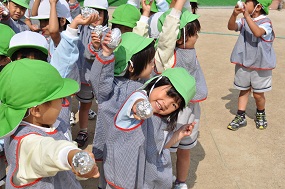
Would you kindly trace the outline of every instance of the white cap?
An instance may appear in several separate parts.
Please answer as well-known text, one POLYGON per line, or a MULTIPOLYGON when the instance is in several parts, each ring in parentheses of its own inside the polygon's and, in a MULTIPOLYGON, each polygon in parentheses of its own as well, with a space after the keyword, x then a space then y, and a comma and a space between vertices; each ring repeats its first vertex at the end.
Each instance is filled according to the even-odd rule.
POLYGON ((158 12, 156 13, 151 16, 150 15, 149 22, 149 37, 152 38, 157 39, 159 37, 160 31, 159 33, 157 24, 159 17, 165 12, 158 12))
POLYGON ((84 0, 83 6, 85 7, 96 8, 106 10, 108 9, 108 1, 106 0, 84 0))
POLYGON ((22 48, 34 48, 39 50, 46 54, 48 54, 48 44, 46 38, 42 35, 36 32, 28 31, 25 31, 18 33, 13 36, 10 41, 9 48, 7 52, 8 56, 11 57, 15 51, 16 51, 22 48))
MULTIPOLYGON (((60 18, 66 18, 70 23, 72 22, 72 18, 70 13, 70 9, 68 3, 65 1, 67 0, 59 0, 56 5, 57 16, 60 18)), ((31 19, 49 19, 50 15, 50 4, 49 0, 41 0, 41 2, 38 9, 38 16, 35 16, 29 18, 31 19)))

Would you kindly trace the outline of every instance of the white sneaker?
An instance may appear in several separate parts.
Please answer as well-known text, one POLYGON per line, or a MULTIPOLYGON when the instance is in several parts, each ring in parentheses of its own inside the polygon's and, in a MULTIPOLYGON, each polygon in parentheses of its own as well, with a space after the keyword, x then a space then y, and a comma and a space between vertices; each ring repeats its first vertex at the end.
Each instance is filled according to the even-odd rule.
POLYGON ((180 184, 175 184, 173 189, 188 189, 188 185, 187 187, 186 183, 178 183, 180 184))
POLYGON ((93 110, 89 109, 88 118, 90 120, 94 119, 96 116, 97 115, 93 110))
POLYGON ((72 111, 71 113, 70 120, 70 125, 75 125, 76 124, 75 121, 76 120, 75 115, 72 111))

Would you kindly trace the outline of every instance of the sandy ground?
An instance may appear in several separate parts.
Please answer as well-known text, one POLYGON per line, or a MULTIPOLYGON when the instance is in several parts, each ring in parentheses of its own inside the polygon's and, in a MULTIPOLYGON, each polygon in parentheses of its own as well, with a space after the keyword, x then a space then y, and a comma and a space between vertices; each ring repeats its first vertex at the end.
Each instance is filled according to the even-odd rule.
MULTIPOLYGON (((276 35, 274 46, 277 57, 277 66, 273 73, 273 90, 266 94, 266 108, 268 123, 268 128, 262 131, 255 128, 254 118, 256 109, 254 99, 250 97, 247 109, 248 126, 234 132, 226 129, 229 122, 233 119, 237 109, 237 103, 238 91, 233 88, 234 66, 228 62, 233 47, 237 39, 237 33, 227 30, 227 22, 232 12, 232 8, 209 8, 203 7, 198 10, 199 18, 202 26, 202 30, 196 46, 198 57, 205 75, 209 91, 208 99, 201 104, 202 111, 200 132, 198 145, 191 150, 191 166, 187 183, 190 188, 199 189, 266 189, 285 188, 285 154, 284 150, 285 136, 284 117, 285 113, 284 104, 285 91, 284 86, 285 76, 284 72, 285 68, 284 62, 285 58, 284 48, 285 42, 285 23, 284 25, 285 11, 284 9, 280 11, 272 10, 269 15, 272 21, 276 35)), ((91 149, 96 120, 89 121, 89 136, 87 149, 91 149)), ((97 188, 98 179, 91 179, 81 182, 84 188, 89 189, 93 189, 97 188)), ((73 133, 75 137, 78 130, 78 125, 73 127, 73 133)), ((96 110, 95 102, 92 108, 96 110)), ((77 108, 76 102, 73 109, 77 108)), ((175 160, 175 153, 172 158, 175 160)))

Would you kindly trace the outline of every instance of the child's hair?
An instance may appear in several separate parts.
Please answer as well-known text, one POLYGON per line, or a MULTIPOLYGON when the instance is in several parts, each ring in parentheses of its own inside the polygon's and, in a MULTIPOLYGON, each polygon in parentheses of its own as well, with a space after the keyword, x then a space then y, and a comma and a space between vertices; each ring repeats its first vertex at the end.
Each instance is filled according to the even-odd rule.
POLYGON ((150 94, 150 92, 154 84, 154 88, 166 85, 171 85, 172 87, 167 91, 167 95, 170 97, 174 98, 177 103, 179 104, 179 108, 173 112, 168 115, 162 116, 166 118, 169 123, 167 129, 168 131, 172 131, 175 129, 176 125, 177 118, 179 113, 185 106, 185 102, 183 98, 180 94, 175 88, 167 77, 163 76, 162 77, 158 82, 157 79, 154 79, 148 83, 144 89, 144 90, 148 91, 147 92, 148 97, 150 94))
MULTIPOLYGON (((194 36, 198 33, 200 32, 201 28, 201 27, 200 23, 198 19, 196 19, 192 21, 187 23, 183 29, 180 29, 181 36, 180 34, 180 41, 182 38, 182 42, 184 38, 184 28, 185 28, 185 43, 187 40, 188 35, 190 37, 194 36)), ((178 44, 176 45, 182 45, 180 44, 176 43, 178 44)))
POLYGON ((195 15, 198 8, 198 3, 196 2, 191 2, 190 0, 190 3, 193 15, 194 13, 195 15))
POLYGON ((14 52, 12 56, 11 55, 11 60, 14 61, 20 59, 28 58, 33 59, 45 61, 47 61, 48 55, 44 53, 40 50, 33 48, 24 48, 20 49, 14 52), (32 57, 34 58, 31 58, 32 57))
POLYGON ((99 11, 103 11, 104 17, 104 19, 102 25, 104 26, 108 24, 109 17, 108 12, 107 10, 101 9, 95 9, 99 11))
POLYGON ((133 76, 139 76, 142 72, 153 59, 155 55, 155 49, 154 45, 155 43, 153 40, 153 42, 149 44, 149 45, 139 52, 133 55, 131 59, 131 62, 132 60, 133 64, 129 61, 128 63, 128 67, 124 76, 124 77, 129 78, 133 76), (133 66, 134 71, 133 72, 129 72, 129 66, 133 66))

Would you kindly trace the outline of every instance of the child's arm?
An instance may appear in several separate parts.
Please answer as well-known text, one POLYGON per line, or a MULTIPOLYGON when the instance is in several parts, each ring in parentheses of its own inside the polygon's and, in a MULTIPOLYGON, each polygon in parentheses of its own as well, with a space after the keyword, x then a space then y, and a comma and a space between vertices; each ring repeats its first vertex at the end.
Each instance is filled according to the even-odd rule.
POLYGON ((150 14, 151 6, 151 5, 153 2, 148 3, 150 4, 146 4, 146 0, 141 0, 141 1, 143 12, 141 16, 139 21, 137 21, 136 25, 133 29, 133 32, 136 33, 141 36, 145 37, 149 37, 148 33, 149 27, 148 22, 150 14))
POLYGON ((38 10, 41 0, 34 0, 33 7, 32 5, 31 15, 33 16, 37 16, 38 14, 38 10))
POLYGON ((167 15, 163 24, 161 33, 160 34, 156 53, 155 54, 155 60, 156 68, 159 73, 163 72, 166 68, 171 68, 175 62, 174 61, 174 50, 176 46, 177 36, 179 31, 179 27, 181 12, 183 7, 186 0, 177 0, 177 1, 174 6, 169 15, 167 15))
POLYGON ((264 29, 259 27, 252 19, 250 15, 250 14, 247 9, 246 4, 244 4, 245 8, 244 12, 243 13, 246 20, 251 30, 255 37, 260 37, 265 34, 265 30, 264 29))
MULTIPOLYGON (((50 137, 46 137, 32 134, 24 137, 21 141, 19 152, 19 168, 17 173, 14 178, 18 184, 21 184, 29 182, 38 178, 45 177, 54 176, 60 171, 73 170, 73 172, 77 172, 73 168, 72 163, 72 159, 75 153, 81 151, 75 144, 69 141, 61 140, 55 140, 50 137)), ((84 175, 84 177, 91 177, 98 174, 98 169, 96 165, 92 169, 88 174, 84 175)), ((94 157, 90 157, 94 160, 95 162, 94 157)))
POLYGON ((50 0, 50 10, 49 27, 49 32, 52 40, 53 40, 55 47, 58 45, 61 39, 59 28, 59 24, 56 9, 56 5, 58 1, 59 0, 50 0))
POLYGON ((178 129, 179 130, 175 131, 171 139, 165 144, 164 148, 169 148, 175 144, 179 141, 184 137, 186 136, 190 136, 194 127, 195 123, 196 122, 194 122, 190 124, 186 124, 178 129))
POLYGON ((242 13, 243 9, 244 8, 239 8, 237 4, 234 8, 233 12, 228 22, 228 29, 231 30, 237 31, 238 29, 238 23, 237 25, 236 21, 238 14, 242 13))

